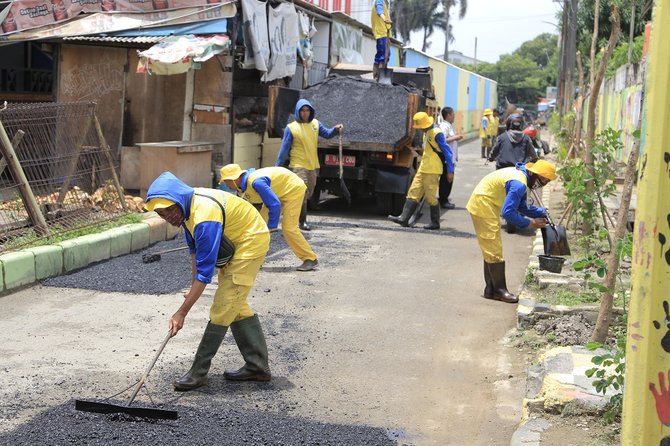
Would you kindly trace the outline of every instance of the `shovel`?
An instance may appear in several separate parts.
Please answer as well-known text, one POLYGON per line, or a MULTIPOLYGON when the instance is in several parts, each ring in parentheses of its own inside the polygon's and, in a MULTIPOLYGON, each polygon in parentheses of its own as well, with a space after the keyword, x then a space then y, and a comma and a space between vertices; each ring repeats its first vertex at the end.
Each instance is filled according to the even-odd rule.
POLYGON ((385 51, 385 56, 383 68, 381 66, 379 72, 378 83, 386 85, 392 85, 392 78, 393 70, 388 67, 389 61, 390 38, 391 36, 390 27, 387 31, 387 43, 385 51))
POLYGON ((83 400, 75 400, 75 410, 82 411, 107 414, 114 413, 121 413, 136 417, 156 419, 169 419, 173 420, 178 418, 178 412, 175 411, 152 408, 130 407, 142 386, 146 383, 149 374, 172 335, 169 331, 157 352, 136 386, 126 405, 117 405, 109 403, 83 400))
MULTIPOLYGON (((553 256, 570 255, 571 253, 568 243, 565 227, 555 225, 547 212, 546 216, 548 221, 549 227, 541 228, 545 255, 553 256)), ((532 193, 536 201, 543 207, 544 207, 540 198, 536 191, 532 189, 532 193)))
POLYGON ((351 195, 347 187, 343 178, 343 148, 342 137, 343 129, 340 129, 339 134, 339 168, 340 192, 342 197, 346 200, 348 204, 351 204, 351 195))
POLYGON ((144 254, 142 255, 142 259, 143 263, 150 263, 162 260, 161 259, 161 255, 164 254, 177 251, 184 250, 188 248, 188 246, 182 246, 184 247, 175 248, 157 252, 144 254))

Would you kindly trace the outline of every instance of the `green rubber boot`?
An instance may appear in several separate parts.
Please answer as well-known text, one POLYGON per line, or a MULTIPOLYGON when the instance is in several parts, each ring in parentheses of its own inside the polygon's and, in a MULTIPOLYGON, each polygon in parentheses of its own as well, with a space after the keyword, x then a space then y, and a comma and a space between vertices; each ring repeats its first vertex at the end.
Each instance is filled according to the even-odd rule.
POLYGON ((196 353, 192 367, 186 374, 172 383, 176 391, 186 391, 195 389, 204 385, 207 383, 207 375, 210 368, 212 358, 215 356, 222 342, 228 328, 227 326, 217 325, 208 322, 207 326, 204 333, 196 353))
POLYGON ((390 215, 386 218, 395 223, 399 224, 404 227, 407 227, 410 218, 418 206, 418 202, 413 200, 407 199, 404 204, 402 212, 399 216, 394 216, 390 215))
POLYGON ((268 360, 268 355, 266 343, 258 316, 254 316, 235 322, 231 324, 231 329, 237 345, 245 361, 245 365, 236 371, 224 371, 224 378, 228 380, 239 381, 271 381, 271 375, 268 360))

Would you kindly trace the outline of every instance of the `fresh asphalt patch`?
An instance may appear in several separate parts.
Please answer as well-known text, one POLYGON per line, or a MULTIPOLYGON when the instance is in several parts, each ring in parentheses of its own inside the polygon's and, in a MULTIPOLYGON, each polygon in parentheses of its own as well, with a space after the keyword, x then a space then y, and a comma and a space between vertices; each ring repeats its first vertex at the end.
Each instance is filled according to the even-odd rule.
POLYGON ((172 443, 185 446, 223 443, 227 445, 322 445, 397 445, 396 441, 392 439, 398 433, 377 427, 326 423, 288 416, 280 412, 251 411, 228 406, 204 407, 198 408, 179 406, 161 408, 178 411, 180 417, 176 420, 152 420, 120 414, 100 414, 76 411, 73 400, 48 409, 14 430, 0 436, 0 443, 17 446, 83 444, 91 446, 128 445, 163 445, 172 443))

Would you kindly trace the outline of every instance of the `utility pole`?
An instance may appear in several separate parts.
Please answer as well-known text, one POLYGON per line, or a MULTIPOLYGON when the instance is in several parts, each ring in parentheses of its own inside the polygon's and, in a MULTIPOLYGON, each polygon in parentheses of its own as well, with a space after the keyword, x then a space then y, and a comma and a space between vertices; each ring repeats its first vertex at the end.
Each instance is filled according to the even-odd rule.
POLYGON ((475 37, 474 50, 474 68, 476 72, 477 66, 477 37, 475 37))
POLYGON ((568 9, 567 14, 567 29, 565 45, 565 51, 566 57, 565 61, 564 96, 564 103, 563 114, 567 113, 571 110, 574 97, 574 78, 576 59, 576 38, 577 6, 578 0, 566 0, 565 4, 568 9))
POLYGON ((557 85, 557 95, 556 108, 560 116, 562 117, 564 113, 565 81, 566 69, 565 70, 566 64, 565 60, 566 58, 566 39, 568 24, 567 13, 568 9, 567 4, 569 0, 563 0, 563 8, 561 32, 560 39, 560 50, 559 73, 557 85))

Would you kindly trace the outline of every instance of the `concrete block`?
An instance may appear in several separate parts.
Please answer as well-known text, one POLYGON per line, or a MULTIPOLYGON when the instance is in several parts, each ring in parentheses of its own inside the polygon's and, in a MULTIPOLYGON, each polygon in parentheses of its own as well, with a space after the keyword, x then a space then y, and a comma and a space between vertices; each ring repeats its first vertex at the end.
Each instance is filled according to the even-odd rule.
POLYGON ((181 227, 176 227, 169 224, 167 224, 166 233, 166 240, 171 240, 178 236, 183 230, 184 229, 180 226, 181 227))
POLYGON ((36 280, 39 280, 60 275, 63 271, 63 250, 62 246, 56 245, 47 245, 27 249, 24 251, 29 251, 33 253, 35 262, 35 270, 36 280))
POLYGON ((152 218, 144 219, 144 223, 148 224, 150 229, 149 244, 154 244, 158 242, 166 240, 167 234, 167 229, 168 223, 160 217, 156 217, 152 218))
POLYGON ((131 253, 145 248, 149 246, 150 238, 150 228, 148 224, 144 223, 137 223, 124 226, 126 229, 127 227, 131 234, 131 253))
POLYGON ((131 249, 132 232, 127 227, 123 226, 124 227, 114 228, 105 232, 108 233, 110 240, 110 257, 114 257, 129 254, 131 249))
POLYGON ((61 246, 63 250, 63 270, 68 272, 85 267, 90 263, 90 258, 89 245, 85 243, 78 243, 76 238, 71 240, 68 240, 58 243, 57 246, 61 246))
POLYGON ((2 266, 4 282, 4 288, 8 290, 32 283, 36 281, 34 256, 32 252, 20 251, 0 255, 0 262, 2 266))
POLYGON ((94 263, 109 259, 111 251, 111 244, 110 235, 106 230, 105 232, 83 236, 76 239, 77 243, 82 245, 87 244, 89 248, 89 262, 94 263))

